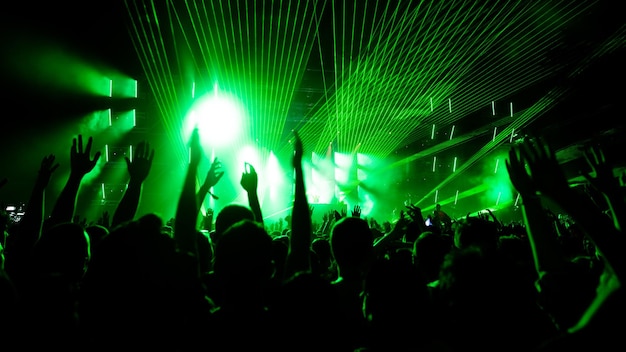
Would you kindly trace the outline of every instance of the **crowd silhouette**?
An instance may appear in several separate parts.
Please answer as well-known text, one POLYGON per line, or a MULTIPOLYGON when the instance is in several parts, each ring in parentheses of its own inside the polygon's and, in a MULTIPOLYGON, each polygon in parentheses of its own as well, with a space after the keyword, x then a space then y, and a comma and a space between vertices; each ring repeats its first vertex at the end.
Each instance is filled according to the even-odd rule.
POLYGON ((257 193, 258 178, 253 164, 243 172, 240 183, 248 197, 248 205, 230 204, 215 214, 210 208, 204 216, 199 207, 225 172, 219 159, 206 160, 196 128, 188 141, 190 157, 172 222, 152 213, 137 214, 143 188, 157 153, 146 140, 138 143, 132 159, 126 158, 129 185, 115 211, 87 224, 77 220, 76 200, 82 181, 97 165, 101 152, 92 150, 93 139, 78 135, 71 143, 69 165, 59 165, 54 155, 43 156, 21 221, 15 222, 3 212, 0 265, 1 337, 4 350, 59 349, 66 351, 104 350, 215 351, 263 350, 278 351, 460 351, 469 349, 512 351, 558 351, 585 348, 618 350, 622 346, 624 261, 622 229, 626 220, 623 178, 613 175, 613 165, 599 144, 588 144, 583 155, 592 173, 585 173, 590 188, 604 197, 592 200, 587 192, 570 187, 550 145, 542 138, 532 136, 512 145, 505 165, 513 185, 520 195, 523 221, 505 224, 492 213, 453 219, 439 208, 425 217, 418 206, 407 204, 393 222, 382 224, 362 216, 358 205, 348 213, 333 211, 323 215, 323 225, 314 228, 311 215, 317 209, 308 203, 302 168, 303 146, 296 130, 293 135, 294 198, 286 229, 277 230, 264 223, 257 193), (68 178, 52 209, 44 209, 46 187, 59 168, 69 168, 68 178), (199 164, 210 161, 210 168, 200 188, 196 188, 199 164), (546 208, 546 200, 561 207, 567 218, 546 208))

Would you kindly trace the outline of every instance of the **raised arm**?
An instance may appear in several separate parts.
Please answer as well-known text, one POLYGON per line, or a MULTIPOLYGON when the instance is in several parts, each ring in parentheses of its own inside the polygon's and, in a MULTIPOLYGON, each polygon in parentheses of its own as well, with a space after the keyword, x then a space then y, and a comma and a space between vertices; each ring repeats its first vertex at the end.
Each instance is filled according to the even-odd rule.
POLYGON ((5 266, 6 270, 12 275, 17 275, 28 266, 31 258, 30 253, 41 236, 44 216, 45 190, 54 171, 58 168, 59 164, 55 162, 55 155, 48 155, 42 159, 34 185, 31 191, 30 197, 26 205, 26 211, 20 222, 17 233, 11 233, 12 240, 7 242, 5 266))
POLYGON ((224 174, 221 161, 216 157, 213 161, 203 183, 197 192, 197 201, 199 206, 203 204, 207 194, 211 194, 211 196, 217 199, 217 196, 211 192, 212 187, 217 184, 224 174))
POLYGON ((406 214, 408 215, 412 222, 416 224, 420 233, 421 233, 427 230, 425 224, 425 220, 422 213, 421 208, 413 204, 407 204, 409 205, 405 205, 406 210, 406 214))
POLYGON ((613 162, 607 158, 603 150, 600 146, 587 146, 583 151, 583 155, 587 163, 591 168, 592 173, 582 173, 592 187, 601 192, 609 208, 614 225, 619 231, 622 231, 626 222, 626 204, 622 195, 620 181, 613 173, 613 162))
POLYGON ((149 173, 154 159, 154 149, 150 148, 150 143, 143 141, 138 143, 135 149, 134 155, 132 161, 129 157, 125 157, 128 172, 130 177, 128 185, 126 190, 114 213, 110 226, 112 228, 126 221, 132 220, 136 214, 140 200, 143 184, 149 173))
POLYGON ((49 183, 51 177, 53 173, 59 166, 54 155, 48 155, 42 159, 35 183, 32 189, 29 200, 26 204, 26 211, 20 222, 19 233, 14 243, 18 243, 25 248, 32 248, 39 239, 41 235, 44 218, 44 213, 45 191, 49 183))
POLYGON ((486 210, 488 214, 492 221, 496 224, 499 229, 501 229, 504 225, 496 216, 495 214, 491 209, 487 208, 486 210))
POLYGON ((334 222, 334 214, 333 210, 330 210, 323 214, 322 219, 322 224, 319 232, 326 236, 330 236, 330 231, 334 222))
POLYGON ((609 217, 603 215, 602 211, 596 205, 591 198, 569 187, 566 178, 549 145, 541 139, 534 139, 523 144, 525 156, 528 163, 533 182, 541 194, 548 197, 570 215, 594 244, 606 261, 606 265, 611 265, 618 276, 623 279, 625 274, 624 269, 624 260, 622 252, 624 238, 622 233, 618 231, 609 217))
POLYGON ((548 272, 558 272, 568 263, 556 238, 550 231, 552 226, 551 220, 547 216, 546 212, 539 197, 537 189, 525 165, 524 149, 519 146, 514 146, 509 151, 508 159, 506 161, 506 167, 512 184, 519 193, 522 202, 521 209, 532 251, 535 268, 539 276, 548 272))
POLYGON ((303 148, 302 142, 297 132, 294 130, 294 146, 293 165, 295 176, 294 204, 292 209, 291 236, 289 243, 289 248, 286 260, 285 272, 284 272, 286 280, 298 272, 311 270, 310 252, 312 237, 312 228, 310 211, 307 199, 302 166, 303 148))
POLYGON ((253 165, 246 162, 244 166, 245 168, 242 174, 241 178, 240 183, 242 187, 247 193, 248 201, 249 205, 253 212, 255 216, 255 220, 263 225, 264 222, 258 196, 258 175, 253 165))
POLYGON ((92 171, 96 165, 101 155, 101 151, 96 151, 91 158, 93 138, 89 137, 85 147, 83 144, 83 136, 79 134, 77 138, 73 138, 72 146, 70 150, 70 175, 53 208, 48 222, 50 226, 56 224, 63 222, 70 222, 73 220, 77 197, 80 185, 85 175, 92 171))
MULTIPOLYGON (((199 132, 196 127, 192 132, 189 143, 190 155, 190 160, 187 169, 177 207, 174 228, 174 238, 180 251, 191 255, 197 258, 198 254, 197 241, 197 232, 196 223, 199 210, 195 188, 195 182, 197 174, 197 170, 202 157, 202 148, 200 144, 199 132)), ((199 274, 199 265, 197 269, 199 274)))
POLYGON ((393 226, 390 231, 379 238, 375 241, 374 246, 375 252, 379 255, 385 252, 393 243, 402 239, 406 232, 407 227, 410 222, 410 218, 406 214, 404 210, 401 210, 398 219, 393 226))

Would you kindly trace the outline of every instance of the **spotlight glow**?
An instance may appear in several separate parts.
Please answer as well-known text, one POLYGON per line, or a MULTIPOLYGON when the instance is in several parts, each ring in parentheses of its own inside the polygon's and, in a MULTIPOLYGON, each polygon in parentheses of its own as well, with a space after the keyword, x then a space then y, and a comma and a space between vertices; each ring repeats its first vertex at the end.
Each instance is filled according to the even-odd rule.
POLYGON ((197 126, 201 134, 206 141, 213 146, 222 146, 227 144, 237 138, 241 126, 244 113, 240 103, 235 99, 223 93, 212 93, 204 96, 199 97, 193 105, 188 120, 188 126, 197 126))

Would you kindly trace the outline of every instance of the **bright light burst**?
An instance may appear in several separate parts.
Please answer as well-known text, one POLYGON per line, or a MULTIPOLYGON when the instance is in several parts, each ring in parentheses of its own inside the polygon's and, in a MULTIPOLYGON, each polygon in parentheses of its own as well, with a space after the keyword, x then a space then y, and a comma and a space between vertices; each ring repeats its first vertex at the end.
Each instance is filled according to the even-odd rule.
POLYGON ((215 93, 210 93, 205 96, 198 97, 192 106, 187 123, 189 131, 194 127, 198 128, 205 141, 212 146, 222 146, 231 142, 236 139, 240 131, 245 113, 239 103, 232 98, 222 94, 215 93))

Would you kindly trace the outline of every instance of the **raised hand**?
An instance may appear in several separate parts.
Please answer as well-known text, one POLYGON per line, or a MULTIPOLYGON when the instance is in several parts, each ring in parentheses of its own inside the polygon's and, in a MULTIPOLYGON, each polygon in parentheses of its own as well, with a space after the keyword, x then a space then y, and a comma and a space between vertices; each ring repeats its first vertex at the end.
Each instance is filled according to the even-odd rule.
POLYGON ((416 223, 420 231, 422 231, 422 232, 426 230, 425 225, 425 220, 422 213, 421 208, 413 204, 407 204, 409 205, 405 205, 406 211, 406 215, 410 218, 411 222, 412 222, 416 223))
POLYGON ((383 249, 390 243, 396 241, 400 239, 404 236, 407 227, 411 220, 406 216, 405 210, 400 210, 399 218, 398 219, 391 230, 375 242, 374 246, 378 253, 385 250, 383 249))
POLYGON ((249 193, 257 191, 258 183, 258 175, 253 165, 246 162, 244 165, 244 170, 241 177, 240 183, 243 189, 249 193))
POLYGON ((361 215, 361 207, 359 205, 355 205, 352 210, 351 215, 353 217, 360 217, 361 215))
POLYGON ((588 173, 583 173, 583 175, 590 184, 598 190, 606 194, 613 192, 619 195, 620 189, 620 182, 619 178, 615 177, 613 173, 613 164, 605 156, 604 152, 601 147, 594 145, 592 146, 586 146, 583 150, 583 157, 591 169, 591 173, 595 174, 595 177, 588 173))
POLYGON ((140 183, 144 182, 148 175, 151 168, 154 156, 154 149, 150 149, 150 143, 143 141, 137 144, 132 161, 129 157, 125 157, 125 160, 130 177, 131 182, 135 182, 140 183))
POLYGON ((264 223, 261 209, 257 191, 258 183, 258 177, 257 173, 255 169, 251 164, 246 162, 244 165, 244 170, 241 177, 240 184, 247 193, 248 199, 248 203, 250 207, 255 215, 255 220, 260 223, 264 223))
POLYGON ((528 171, 525 166, 525 160, 520 146, 515 146, 510 149, 508 158, 505 162, 506 167, 512 184, 522 197, 527 196, 535 196, 537 191, 537 190, 528 171))
POLYGON ((590 167, 595 176, 585 173, 583 175, 592 187, 601 192, 609 207, 615 227, 621 231, 626 225, 626 204, 622 195, 621 181, 619 177, 614 176, 613 171, 614 166, 612 162, 606 158, 602 149, 598 146, 590 146, 583 150, 583 155, 587 163, 590 167))
POLYGON ((203 204, 206 194, 210 194, 215 200, 220 198, 214 194, 210 191, 212 187, 217 184, 224 174, 221 161, 216 157, 215 157, 210 167, 202 186, 198 189, 197 193, 197 200, 198 204, 203 204))
POLYGON ((71 170, 71 174, 81 177, 92 171, 101 156, 101 152, 97 150, 94 154, 92 159, 91 152, 93 141, 93 137, 89 137, 86 145, 83 147, 83 136, 79 134, 77 138, 73 138, 72 146, 70 152, 71 170))
POLYGON ((221 161, 216 157, 215 157, 206 176, 204 183, 208 190, 209 189, 217 184, 220 180, 224 174, 224 170, 223 170, 221 161))
POLYGON ((38 173, 37 181, 38 185, 45 188, 48 184, 51 177, 53 173, 59 166, 59 164, 55 162, 56 158, 54 154, 50 154, 42 159, 38 173))
POLYGON ((52 225, 64 222, 70 222, 73 220, 79 187, 85 175, 93 170, 97 163, 101 155, 101 151, 96 151, 91 158, 93 140, 90 136, 85 146, 83 143, 83 136, 79 134, 77 138, 73 138, 72 145, 70 152, 70 172, 69 177, 64 187, 59 195, 53 208, 50 217, 45 220, 48 225, 52 225))
POLYGON ((142 185, 149 173, 154 159, 154 151, 148 142, 142 141, 137 144, 132 160, 125 156, 125 160, 130 178, 130 180, 123 196, 114 213, 109 226, 114 227, 123 222, 128 221, 133 219, 138 208, 142 190, 142 185))
POLYGON ((554 153, 548 144, 541 138, 533 138, 526 141, 522 144, 521 152, 529 167, 532 183, 540 193, 548 196, 552 198, 558 198, 565 192, 569 192, 569 185, 563 171, 556 158, 554 153))
POLYGON ((410 223, 410 219, 411 218, 407 217, 405 210, 400 210, 399 218, 398 219, 394 226, 394 229, 399 229, 397 230, 403 231, 407 228, 405 227, 410 223))
POLYGON ((405 205, 407 215, 414 218, 417 213, 421 213, 421 208, 417 207, 418 206, 411 204, 407 204, 409 205, 405 205))

